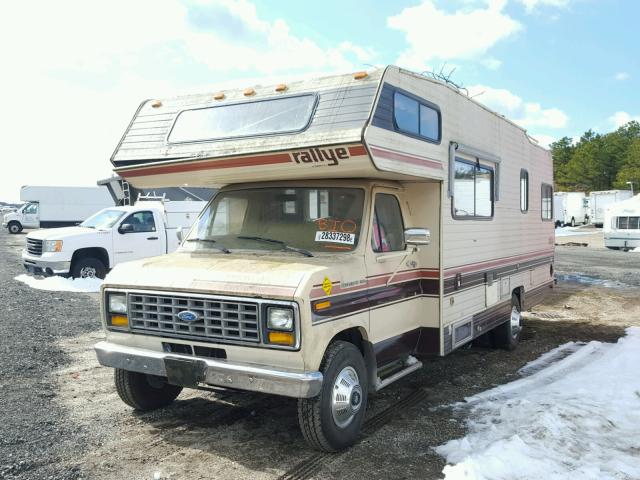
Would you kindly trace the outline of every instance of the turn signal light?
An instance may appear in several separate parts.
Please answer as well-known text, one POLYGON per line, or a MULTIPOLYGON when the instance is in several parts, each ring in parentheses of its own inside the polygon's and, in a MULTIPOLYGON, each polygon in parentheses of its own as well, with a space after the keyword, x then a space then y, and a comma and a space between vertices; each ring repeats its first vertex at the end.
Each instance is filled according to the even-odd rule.
POLYGON ((316 311, 320 311, 328 308, 331 306, 331 302, 329 301, 322 301, 324 302, 319 302, 315 304, 315 309, 316 311))
POLYGON ((221 100, 225 98, 225 94, 222 92, 218 92, 213 96, 214 100, 221 100))
POLYGON ((159 100, 154 100, 151 104, 152 107, 154 108, 158 108, 162 106, 162 102, 159 100))
POLYGON ((275 87, 275 91, 280 92, 286 91, 287 89, 287 88, 286 84, 279 84, 275 87))
POLYGON ((244 96, 251 96, 255 94, 255 90, 252 88, 248 88, 243 91, 244 96))
POLYGON ((366 78, 368 75, 369 74, 365 71, 361 71, 353 74, 353 78, 357 80, 366 78))
POLYGON ((268 339, 269 343, 274 344, 280 345, 293 346, 295 342, 295 335, 291 332, 268 332, 268 339))
POLYGON ((127 316, 117 315, 112 315, 111 318, 111 326, 118 327, 124 327, 124 328, 128 327, 128 318, 127 316))

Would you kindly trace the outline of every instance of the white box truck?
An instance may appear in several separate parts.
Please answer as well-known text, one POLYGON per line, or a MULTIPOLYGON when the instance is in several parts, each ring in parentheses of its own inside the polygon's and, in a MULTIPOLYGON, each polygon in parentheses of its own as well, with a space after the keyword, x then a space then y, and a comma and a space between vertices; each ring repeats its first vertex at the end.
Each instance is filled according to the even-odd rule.
POLYGON ((114 205, 114 201, 106 188, 100 187, 34 186, 22 186, 20 194, 20 200, 26 202, 18 211, 4 215, 2 225, 15 235, 25 229, 52 228, 73 225, 81 222, 103 208, 114 205))
POLYGON ((568 225, 575 226, 580 224, 585 225, 589 223, 588 200, 584 192, 554 192, 554 219, 556 227, 568 225))
POLYGON ((304 438, 317 450, 337 451, 355 443, 366 414, 368 395, 421 368, 420 358, 446 355, 484 334, 497 348, 514 349, 522 335, 522 311, 538 303, 553 286, 554 230, 552 210, 553 168, 550 152, 534 143, 521 128, 448 84, 392 66, 382 69, 284 84, 143 102, 111 159, 117 173, 139 189, 185 184, 221 188, 200 215, 176 253, 118 265, 107 275, 101 292, 102 318, 107 338, 95 346, 99 363, 115 369, 115 387, 123 401, 139 411, 168 406, 184 388, 215 386, 298 398, 298 418, 304 438))
POLYGON ((590 223, 602 228, 605 220, 605 215, 607 208, 613 204, 632 198, 633 195, 631 191, 627 190, 610 190, 606 191, 594 191, 589 194, 589 203, 590 213, 589 217, 590 223))
POLYGON ((136 206, 109 207, 98 212, 77 226, 64 228, 44 229, 29 233, 26 240, 26 248, 22 254, 23 264, 28 273, 40 275, 54 275, 71 276, 75 278, 104 278, 107 272, 118 263, 161 255, 172 252, 179 246, 178 229, 190 227, 207 202, 199 201, 145 201, 137 201, 136 206))

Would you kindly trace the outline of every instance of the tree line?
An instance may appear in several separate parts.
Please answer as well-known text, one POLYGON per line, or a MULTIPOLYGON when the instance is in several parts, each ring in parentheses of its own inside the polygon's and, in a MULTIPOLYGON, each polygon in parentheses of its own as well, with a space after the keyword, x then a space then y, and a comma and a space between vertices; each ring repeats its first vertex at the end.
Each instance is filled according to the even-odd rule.
POLYGON ((640 191, 640 123, 632 121, 612 132, 604 134, 599 134, 589 130, 585 132, 576 144, 570 137, 564 137, 550 145, 554 163, 554 174, 556 191, 582 191, 586 192, 613 189, 631 189, 627 182, 633 182, 634 192, 640 191))

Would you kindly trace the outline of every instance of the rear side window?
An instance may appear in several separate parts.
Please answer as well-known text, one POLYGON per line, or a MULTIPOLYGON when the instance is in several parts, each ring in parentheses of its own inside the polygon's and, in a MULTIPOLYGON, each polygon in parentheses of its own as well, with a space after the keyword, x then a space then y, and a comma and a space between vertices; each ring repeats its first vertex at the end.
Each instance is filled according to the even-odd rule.
POLYGON ((422 103, 415 99, 396 91, 394 94, 394 118, 397 129, 401 132, 420 137, 431 142, 439 143, 441 138, 440 131, 440 113, 438 109, 426 104, 422 103))
POLYGON ((553 217, 553 187, 548 184, 542 184, 541 189, 541 214, 542 220, 551 220, 553 217))
POLYGON ((389 194, 377 194, 375 198, 375 203, 373 223, 373 229, 371 241, 371 245, 374 252, 383 252, 400 251, 405 249, 404 236, 404 226, 400 206, 396 197, 389 194))
POLYGON ((493 169, 483 165, 455 159, 455 167, 453 197, 453 210, 454 218, 460 219, 489 218, 493 217, 493 179, 494 174, 493 169))

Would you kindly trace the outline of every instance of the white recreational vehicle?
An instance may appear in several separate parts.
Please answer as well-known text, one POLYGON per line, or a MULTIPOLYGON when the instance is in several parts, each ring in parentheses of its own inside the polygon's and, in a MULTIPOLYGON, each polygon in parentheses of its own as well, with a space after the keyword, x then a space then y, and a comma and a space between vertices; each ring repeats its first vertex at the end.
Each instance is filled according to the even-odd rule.
POLYGON ((448 85, 392 66, 384 69, 300 82, 143 102, 111 159, 117 173, 139 189, 183 184, 220 187, 175 254, 119 265, 106 277, 101 297, 106 340, 94 346, 100 364, 115 368, 115 386, 124 403, 142 411, 170 404, 184 387, 218 386, 298 398, 299 421, 305 439, 317 449, 334 452, 355 442, 365 415, 368 395, 420 368, 428 356, 443 356, 483 335, 500 348, 515 349, 523 330, 520 312, 539 302, 553 285, 554 240, 552 160, 549 151, 532 142, 524 130, 448 85))
POLYGON ((640 247, 640 194, 609 206, 606 210, 603 225, 604 245, 610 249, 627 251, 634 248, 640 247))
POLYGON ((107 189, 99 187, 35 186, 22 186, 20 194, 20 200, 26 203, 16 212, 6 214, 3 219, 3 227, 7 228, 11 234, 17 234, 25 228, 29 229, 48 228, 67 226, 79 223, 103 208, 115 205, 107 189))
POLYGON ((554 192, 554 221, 556 226, 563 226, 568 225, 575 226, 579 224, 585 225, 589 223, 589 202, 584 192, 554 192))
POLYGON ((633 192, 626 190, 610 190, 606 191, 594 191, 589 194, 589 222, 599 227, 603 226, 605 219, 605 214, 608 207, 613 204, 629 199, 633 196, 633 192))

